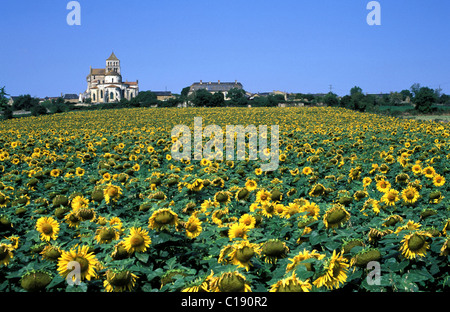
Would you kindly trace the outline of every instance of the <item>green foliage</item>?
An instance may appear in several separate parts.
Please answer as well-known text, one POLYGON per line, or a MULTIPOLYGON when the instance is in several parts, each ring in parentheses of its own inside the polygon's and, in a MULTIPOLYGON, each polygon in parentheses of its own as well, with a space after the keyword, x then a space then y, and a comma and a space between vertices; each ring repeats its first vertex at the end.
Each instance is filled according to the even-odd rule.
POLYGON ((37 98, 31 97, 31 95, 27 94, 25 95, 21 95, 15 99, 14 103, 13 104, 13 109, 16 110, 31 110, 32 107, 38 105, 39 103, 39 99, 37 98))
POLYGON ((433 110, 433 104, 436 103, 437 99, 435 91, 433 89, 426 87, 421 87, 421 88, 415 91, 414 102, 416 106, 416 110, 421 113, 431 113, 433 110))

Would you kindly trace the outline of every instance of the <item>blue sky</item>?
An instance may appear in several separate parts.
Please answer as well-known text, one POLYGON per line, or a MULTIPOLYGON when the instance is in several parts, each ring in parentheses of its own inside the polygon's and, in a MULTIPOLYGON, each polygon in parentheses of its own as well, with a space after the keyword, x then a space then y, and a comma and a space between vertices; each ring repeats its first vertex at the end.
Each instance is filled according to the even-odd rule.
POLYGON ((181 89, 197 81, 240 81, 246 90, 253 92, 280 91, 311 93, 328 92, 331 84, 334 92, 340 95, 348 94, 351 87, 360 86, 364 92, 373 93, 407 90, 415 82, 434 89, 440 86, 446 94, 450 94, 450 55, 449 24, 450 1, 381 0, 381 26, 369 26, 366 22, 368 0, 280 0, 276 1, 254 0, 174 0, 156 1, 79 0, 81 7, 81 26, 69 26, 66 21, 68 0, 48 0, 30 1, 2 1, 0 9, 0 27, 2 34, 0 49, 0 83, 10 95, 29 94, 40 97, 56 96, 62 93, 79 93, 85 91, 89 66, 104 68, 106 59, 113 51, 121 61, 123 80, 139 80, 140 90, 169 91, 180 93, 181 89))

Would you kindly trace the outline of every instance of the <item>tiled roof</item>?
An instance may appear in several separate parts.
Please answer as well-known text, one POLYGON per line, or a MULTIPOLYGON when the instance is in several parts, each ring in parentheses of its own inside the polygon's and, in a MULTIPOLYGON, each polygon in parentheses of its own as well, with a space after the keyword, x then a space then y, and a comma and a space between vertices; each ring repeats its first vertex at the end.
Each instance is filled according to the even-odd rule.
POLYGON ((112 53, 108 59, 106 60, 118 60, 118 59, 115 55, 113 51, 112 53))
POLYGON ((196 91, 200 89, 206 89, 206 90, 211 92, 224 91, 228 91, 233 88, 237 88, 242 89, 243 87, 241 83, 236 81, 237 82, 196 82, 191 85, 190 90, 192 91, 196 91))

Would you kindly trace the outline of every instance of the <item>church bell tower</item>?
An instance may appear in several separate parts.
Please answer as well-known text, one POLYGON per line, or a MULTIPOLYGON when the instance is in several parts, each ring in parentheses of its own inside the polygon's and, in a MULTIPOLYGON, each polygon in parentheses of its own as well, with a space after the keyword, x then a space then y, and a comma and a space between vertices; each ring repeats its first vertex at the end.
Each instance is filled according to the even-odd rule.
POLYGON ((120 61, 115 55, 113 51, 112 53, 108 59, 106 61, 106 73, 110 72, 114 72, 119 74, 119 75, 121 74, 120 69, 120 61))

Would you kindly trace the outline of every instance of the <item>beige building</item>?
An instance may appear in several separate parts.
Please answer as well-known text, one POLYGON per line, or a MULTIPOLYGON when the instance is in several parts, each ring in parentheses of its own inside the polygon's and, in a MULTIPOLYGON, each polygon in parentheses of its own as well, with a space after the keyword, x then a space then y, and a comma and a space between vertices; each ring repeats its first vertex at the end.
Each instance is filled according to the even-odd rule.
POLYGON ((86 78, 87 84, 87 88, 85 92, 80 94, 79 97, 80 102, 83 102, 87 99, 91 99, 91 103, 105 103, 118 102, 123 98, 130 100, 139 94, 138 80, 131 82, 127 81, 123 82, 121 72, 120 60, 115 55, 113 51, 109 58, 107 59, 105 68, 94 68, 90 67, 90 72, 86 78))

